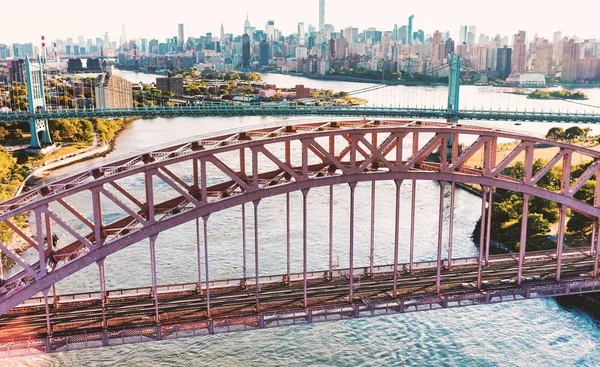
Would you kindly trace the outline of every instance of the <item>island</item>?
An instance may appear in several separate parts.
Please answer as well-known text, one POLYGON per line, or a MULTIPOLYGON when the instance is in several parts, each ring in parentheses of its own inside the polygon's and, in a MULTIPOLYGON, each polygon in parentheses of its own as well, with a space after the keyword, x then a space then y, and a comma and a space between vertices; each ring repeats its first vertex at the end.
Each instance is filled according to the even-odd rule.
POLYGON ((584 93, 580 91, 573 92, 566 90, 549 91, 545 91, 540 89, 536 89, 535 91, 527 94, 527 99, 549 99, 554 100, 558 99, 575 100, 587 100, 588 96, 584 93))

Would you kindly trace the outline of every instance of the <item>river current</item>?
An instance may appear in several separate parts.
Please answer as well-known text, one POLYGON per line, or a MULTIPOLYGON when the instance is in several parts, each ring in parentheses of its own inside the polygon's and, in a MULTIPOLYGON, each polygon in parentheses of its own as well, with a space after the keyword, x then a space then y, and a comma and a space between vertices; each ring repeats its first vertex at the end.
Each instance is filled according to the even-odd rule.
MULTIPOLYGON (((597 320, 578 310, 564 307, 552 299, 544 299, 311 325, 78 351, 0 361, 0 366, 314 366, 600 366, 600 326, 597 320)), ((306 118, 244 117, 240 118, 186 118, 137 120, 121 133, 109 158, 187 137, 234 128, 278 122, 331 120, 331 118, 306 118)), ((159 236, 157 244, 158 284, 193 282, 197 273, 195 249, 195 225, 188 224, 159 236)), ((226 278, 241 276, 240 209, 236 208, 213 214, 209 221, 209 241, 211 248, 211 277, 226 278)), ((593 107, 555 101, 531 101, 524 97, 506 93, 504 88, 465 86, 461 88, 461 108, 593 111, 600 112, 593 107)), ((263 200, 259 208, 260 252, 267 258, 261 273, 284 273, 285 246, 284 197, 263 200)), ((108 289, 150 285, 150 268, 147 242, 141 242, 106 259, 108 289)), ((439 186, 433 182, 419 182, 417 188, 417 234, 415 260, 434 259, 437 237, 437 204, 439 186)), ((313 189, 309 195, 309 270, 325 269, 327 265, 327 211, 328 189, 313 189)), ((392 263, 393 248, 394 183, 379 182, 377 186, 375 263, 392 263)), ((368 100, 370 105, 418 105, 443 106, 447 88, 394 86, 358 95, 368 100)), ((477 250, 470 236, 479 215, 480 198, 459 190, 457 194, 454 239, 454 257, 475 256, 477 250)), ((365 266, 369 263, 370 184, 360 184, 357 189, 355 266, 365 266)), ((341 267, 348 263, 348 187, 335 187, 334 254, 341 267)), ((299 83, 309 87, 348 91, 365 88, 370 84, 322 81, 282 75, 265 75, 265 81, 280 87, 292 87, 299 83)), ((57 284, 60 293, 97 290, 97 268, 89 267, 57 284)), ((301 271, 301 195, 292 194, 292 271, 301 271)), ((401 261, 407 261, 411 182, 402 185, 401 220, 401 261)), ((570 127, 565 124, 540 124, 524 123, 520 125, 483 122, 479 125, 488 125, 543 136, 551 126, 570 127)), ((152 82, 156 76, 117 71, 131 81, 152 82)), ((583 90, 591 97, 585 104, 600 105, 600 88, 583 90)), ((99 160, 69 167, 52 174, 57 176, 95 164, 99 160)), ((249 274, 253 274, 253 242, 249 240, 249 274)), ((133 180, 127 183, 128 190, 143 190, 139 182, 133 180)), ((592 135, 600 132, 594 125, 592 135)), ((252 224, 251 213, 246 222, 252 224)))

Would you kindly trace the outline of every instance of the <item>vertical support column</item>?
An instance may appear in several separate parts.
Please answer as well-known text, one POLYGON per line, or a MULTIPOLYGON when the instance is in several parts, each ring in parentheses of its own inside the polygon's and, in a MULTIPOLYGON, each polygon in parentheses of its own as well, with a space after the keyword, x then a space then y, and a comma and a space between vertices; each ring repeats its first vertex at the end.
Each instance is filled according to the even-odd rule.
MULTIPOLYGON (((40 268, 40 275, 42 276, 46 275, 47 271, 45 256, 44 235, 43 225, 42 220, 42 208, 35 209, 36 234, 38 247, 38 251, 40 268)), ((47 206, 45 209, 48 210, 47 206)))
POLYGON ((375 204, 376 182, 372 180, 371 197, 371 216, 370 239, 370 253, 369 260, 370 258, 369 269, 369 274, 372 278, 374 269, 374 248, 375 226, 375 204))
POLYGON ((398 268, 399 246, 399 232, 400 212, 400 208, 401 190, 402 180, 395 180, 396 190, 395 216, 395 229, 394 246, 393 283, 393 293, 392 297, 395 298, 397 297, 397 286, 398 268))
POLYGON ((443 225, 444 203, 444 194, 445 182, 440 180, 439 210, 438 223, 438 239, 437 252, 436 275, 436 293, 440 294, 441 286, 441 274, 442 262, 441 256, 442 252, 443 232, 443 225))
POLYGON ((290 204, 290 194, 289 191, 286 195, 286 262, 287 280, 288 284, 291 284, 290 278, 291 276, 291 234, 290 229, 291 225, 290 204))
MULTIPOLYGON (((145 172, 145 185, 146 197, 147 215, 147 219, 149 223, 153 223, 155 220, 155 213, 153 193, 153 177, 151 172, 145 172)), ((205 198, 204 193, 203 194, 203 198, 205 198)), ((203 181, 205 181, 203 175, 203 181)))
POLYGON ((243 269, 243 278, 244 286, 245 286, 247 278, 247 247, 246 226, 246 203, 242 204, 241 218, 242 232, 242 247, 243 255, 242 253, 243 259, 243 265, 242 263, 243 269))
POLYGON ((201 196, 204 203, 208 203, 207 182, 207 173, 206 175, 207 169, 206 164, 206 160, 202 159, 201 162, 200 171, 201 169, 201 180, 200 184, 201 188, 201 196))
POLYGON ((448 270, 451 270, 452 266, 452 254, 453 236, 454 220, 455 198, 456 185, 455 182, 452 182, 451 187, 451 191, 449 219, 448 247, 447 251, 448 259, 448 270))
POLYGON ((349 302, 353 303, 354 292, 353 285, 354 266, 353 262, 354 242, 354 227, 355 205, 355 193, 356 183, 349 183, 350 189, 350 216, 349 235, 350 239, 349 250, 349 302))
POLYGON ((486 230, 485 253, 485 266, 489 265, 490 248, 491 234, 491 226, 493 198, 493 189, 491 186, 488 191, 488 203, 486 223, 486 230))
POLYGON ((529 202, 530 196, 527 194, 523 194, 523 206, 522 211, 521 232, 520 237, 519 260, 517 282, 518 285, 521 285, 522 281, 522 273, 523 267, 525 260, 526 247, 527 233, 528 211, 529 202))
MULTIPOLYGON (((370 241, 369 270, 369 274, 372 278, 374 270, 374 254, 375 232, 375 211, 376 189, 376 181, 372 181, 371 198, 371 226, 370 241)), ((378 142, 377 133, 373 132, 371 135, 371 144, 374 148, 378 148, 378 142)))
POLYGON ((99 271, 99 277, 101 293, 102 320, 102 328, 105 329, 107 328, 106 311, 106 301, 107 297, 106 293, 106 287, 105 268, 104 259, 100 259, 97 263, 99 271))
POLYGON ((47 247, 47 251, 50 253, 54 252, 53 251, 54 244, 53 237, 53 233, 51 225, 50 217, 47 213, 44 215, 45 219, 45 230, 47 247))
POLYGON ((4 276, 3 261, 3 257, 4 253, 0 250, 0 286, 4 284, 4 276))
POLYGON ((598 225, 598 221, 595 217, 593 220, 591 240, 590 241, 590 257, 594 256, 596 237, 597 229, 598 225))
POLYGON ((486 199, 488 187, 482 186, 482 193, 481 216, 480 236, 479 243, 478 260, 477 283, 477 289, 481 289, 483 258, 484 248, 485 244, 484 239, 485 234, 486 214, 486 199))
POLYGON ((558 230, 557 243, 556 256, 557 260, 556 277, 556 282, 560 281, 561 276, 562 256, 564 239, 565 225, 567 207, 565 205, 561 205, 558 230))
POLYGON ((204 249, 205 261, 205 286, 206 296, 207 318, 211 318, 210 296, 209 273, 209 263, 208 240, 208 223, 209 215, 202 216, 203 222, 204 249))
MULTIPOLYGON (((193 186, 195 190, 199 190, 200 186, 199 172, 198 161, 197 159, 193 159, 192 162, 193 182, 193 186)), ((200 200, 201 201, 205 200, 205 198, 201 197, 200 200)))
POLYGON ((246 177, 246 167, 245 150, 244 148, 240 148, 239 153, 239 157, 240 173, 243 179, 244 178, 246 177))
POLYGON ((303 224, 302 222, 303 230, 302 228, 303 234, 303 303, 305 308, 309 307, 308 306, 307 297, 307 286, 308 282, 307 275, 307 196, 309 192, 309 189, 302 189, 303 201, 303 208, 302 206, 303 213, 303 224))
POLYGON ((152 289, 154 301, 155 311, 155 321, 157 325, 160 324, 160 319, 158 303, 157 282, 156 268, 156 264, 155 243, 158 235, 153 235, 149 237, 150 243, 150 249, 152 284, 152 289))
MULTIPOLYGON (((598 265, 600 253, 600 233, 598 233, 596 241, 596 247, 594 257, 594 261, 593 276, 594 278, 598 277, 598 265)), ((597 232, 600 232, 600 228, 599 228, 597 232)), ((595 219, 598 220, 598 218, 595 219)))
POLYGON ((254 228, 255 260, 255 284, 256 290, 255 288, 256 294, 256 311, 258 312, 260 311, 259 298, 259 253, 258 249, 259 245, 258 234, 259 236, 258 229, 258 207, 260 200, 253 201, 254 213, 254 228))
POLYGON ((92 200, 94 227, 94 231, 95 245, 99 246, 103 244, 102 231, 103 226, 102 219, 101 201, 99 188, 95 188, 91 190, 92 200))
POLYGON ((44 298, 45 307, 46 327, 47 336, 50 337, 52 336, 52 332, 51 319, 48 298, 49 289, 46 289, 42 291, 44 298))
POLYGON ((411 205, 410 231, 409 246, 409 272, 413 272, 414 254, 415 235, 415 231, 416 199, 416 189, 417 181, 413 179, 412 182, 411 205))
POLYGON ((199 218, 196 218, 195 222, 196 228, 196 239, 197 261, 198 283, 198 290, 199 294, 202 294, 202 263, 201 259, 202 257, 202 253, 200 241, 200 231, 199 218))
POLYGON ((330 185, 329 196, 329 279, 332 280, 333 276, 332 274, 333 270, 333 185, 330 185))

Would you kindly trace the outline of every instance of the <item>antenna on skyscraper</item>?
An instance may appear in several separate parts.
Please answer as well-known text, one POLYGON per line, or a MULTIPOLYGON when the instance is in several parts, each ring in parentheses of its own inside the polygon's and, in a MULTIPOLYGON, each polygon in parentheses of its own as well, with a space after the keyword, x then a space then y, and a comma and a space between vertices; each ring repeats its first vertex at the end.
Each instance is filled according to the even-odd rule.
POLYGON ((40 53, 41 57, 42 64, 45 64, 46 60, 47 52, 46 50, 45 37, 46 36, 42 35, 41 38, 42 49, 40 53))
POLYGON ((53 46, 54 56, 56 64, 56 68, 58 71, 59 67, 59 60, 58 56, 57 45, 55 41, 53 44, 53 46))

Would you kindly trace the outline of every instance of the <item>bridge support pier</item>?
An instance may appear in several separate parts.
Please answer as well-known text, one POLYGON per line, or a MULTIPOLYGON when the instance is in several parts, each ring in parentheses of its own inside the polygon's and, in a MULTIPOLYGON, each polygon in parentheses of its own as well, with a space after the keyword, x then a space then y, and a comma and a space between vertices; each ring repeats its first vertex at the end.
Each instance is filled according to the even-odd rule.
POLYGON ((103 346, 107 346, 109 345, 108 338, 108 333, 106 329, 104 329, 101 333, 102 340, 102 344, 103 346))
POLYGON ((525 260, 526 244, 527 234, 527 223, 529 202, 530 196, 527 194, 523 194, 522 220, 521 223, 520 245, 519 252, 519 259, 517 279, 517 284, 520 286, 522 282, 522 273, 523 267, 525 260))
MULTIPOLYGON (((25 63, 27 84, 28 98, 29 103, 28 108, 29 113, 42 112, 46 112, 46 106, 43 71, 43 66, 40 58, 38 56, 37 63, 34 64, 30 62, 28 57, 25 57, 25 63)), ((37 119, 34 117, 29 117, 29 123, 31 136, 30 143, 30 148, 37 149, 41 149, 44 145, 48 145, 52 144, 47 119, 37 119), (38 136, 41 131, 41 142, 38 136)))

